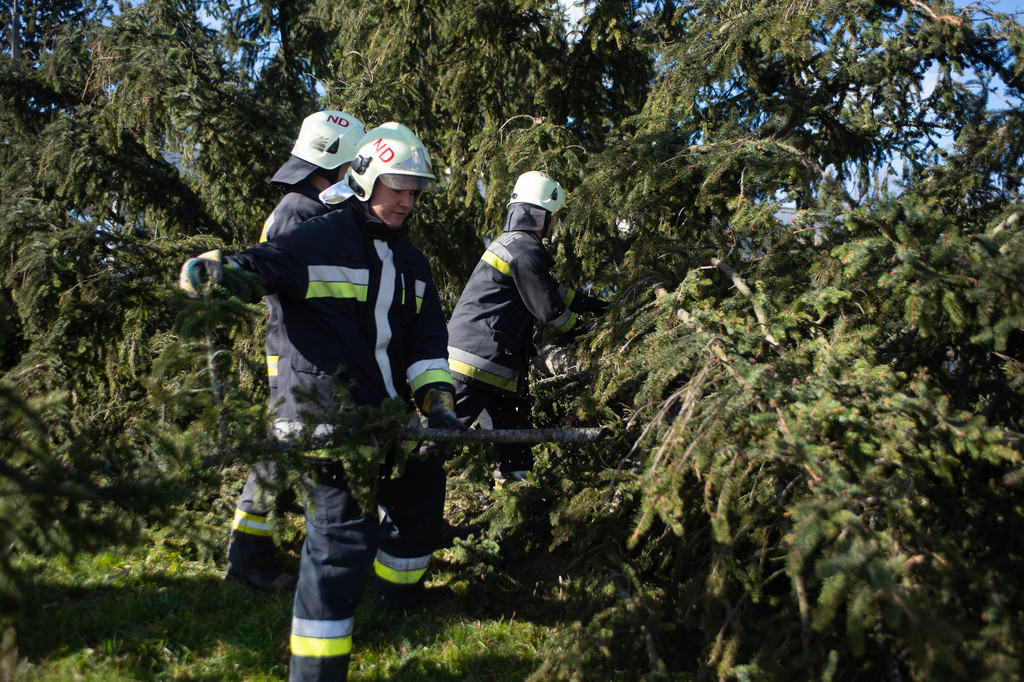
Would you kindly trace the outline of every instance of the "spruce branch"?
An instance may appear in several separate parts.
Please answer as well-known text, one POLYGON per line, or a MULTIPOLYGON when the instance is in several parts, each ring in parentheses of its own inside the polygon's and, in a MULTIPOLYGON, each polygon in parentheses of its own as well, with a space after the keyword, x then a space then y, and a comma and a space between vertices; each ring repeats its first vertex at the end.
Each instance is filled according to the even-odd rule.
POLYGON ((641 631, 647 650, 651 672, 655 674, 663 672, 664 668, 661 658, 657 650, 655 641, 653 636, 649 629, 646 625, 641 625, 641 631))
POLYGON ((798 605, 805 646, 810 635, 810 609, 808 601, 807 591, 805 583, 799 567, 794 571, 793 578, 794 589, 798 599, 798 605))
MULTIPOLYGON (((994 237, 1001 233, 1004 230, 1016 224, 1024 214, 1024 208, 1017 208, 1004 218, 995 226, 990 230, 988 236, 990 237, 994 237)), ((1001 252, 1006 253, 1007 245, 1004 245, 1000 250, 1001 252)))
POLYGON ((746 298, 750 300, 756 317, 764 332, 764 337, 776 352, 781 354, 781 346, 775 338, 770 329, 767 317, 760 305, 754 299, 754 295, 752 291, 740 275, 725 260, 714 258, 711 263, 714 265, 731 279, 734 285, 746 298))
POLYGON ((919 0, 910 0, 910 4, 931 18, 936 21, 941 21, 950 23, 958 27, 962 26, 963 22, 963 18, 947 14, 938 14, 927 5, 919 0))
POLYGON ((811 158, 804 152, 789 144, 772 140, 768 143, 797 157, 800 162, 807 168, 818 175, 825 184, 838 193, 846 204, 848 208, 854 208, 860 204, 849 193, 838 180, 821 167, 811 158))
POLYGON ((523 118, 528 119, 534 124, 539 124, 541 121, 531 115, 525 114, 520 114, 508 118, 499 128, 499 138, 503 140, 504 131, 505 127, 514 120, 523 118))
POLYGON ((555 428, 515 429, 473 429, 466 431, 451 429, 406 428, 401 431, 400 437, 407 440, 422 440, 440 442, 475 443, 570 443, 591 442, 597 439, 600 434, 600 428, 555 428))
POLYGON ((588 374, 584 369, 552 376, 533 382, 532 386, 537 389, 542 389, 559 386, 569 387, 588 374))
MULTIPOLYGON (((742 381, 742 379, 728 361, 728 356, 723 349, 724 341, 716 335, 709 343, 709 348, 735 378, 742 381)), ((682 322, 688 325, 693 323, 693 317, 684 307, 680 306, 675 309, 674 315, 682 322)), ((666 289, 659 287, 656 291, 656 296, 659 300, 670 295, 666 289)), ((695 327, 698 333, 704 334, 709 333, 700 325, 696 323, 695 327)), ((659 305, 661 301, 657 301, 647 305, 659 305)), ((620 353, 625 349, 625 345, 620 351, 620 353)))

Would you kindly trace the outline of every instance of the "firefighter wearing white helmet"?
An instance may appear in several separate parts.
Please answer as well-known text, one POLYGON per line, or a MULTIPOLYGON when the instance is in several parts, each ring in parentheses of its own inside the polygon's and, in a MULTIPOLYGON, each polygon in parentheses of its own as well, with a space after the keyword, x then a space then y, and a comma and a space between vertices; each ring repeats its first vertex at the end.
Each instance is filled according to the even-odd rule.
MULTIPOLYGON (((603 301, 559 284, 549 273, 555 262, 541 240, 551 233, 556 213, 567 201, 562 185, 545 173, 532 170, 518 177, 508 204, 504 232, 488 246, 463 291, 449 321, 448 363, 455 382, 457 416, 467 425, 477 420, 482 428, 507 429, 533 428, 528 382, 528 359, 535 353, 532 344, 534 324, 539 323, 556 333, 556 339, 571 340, 594 327, 582 315, 603 313, 608 305, 603 301)), ((499 444, 495 446, 496 457, 494 476, 496 487, 509 480, 524 480, 534 464, 530 446, 519 444, 499 444)))
MULTIPOLYGON (((304 119, 288 159, 269 181, 285 189, 284 195, 264 223, 260 242, 286 234, 297 224, 327 213, 352 194, 340 181, 354 156, 359 142, 365 133, 364 124, 352 115, 341 111, 329 110, 313 113, 304 119), (332 186, 343 190, 330 192, 332 186)), ((293 588, 295 577, 277 567, 276 549, 270 529, 271 506, 282 510, 292 505, 295 493, 287 491, 275 497, 267 483, 276 477, 276 467, 272 461, 255 464, 237 501, 231 528, 226 577, 263 591, 279 591, 293 588)), ((266 355, 271 405, 282 399, 282 393, 293 382, 288 374, 294 370, 288 354, 291 348, 283 321, 280 299, 276 294, 269 294, 264 298, 268 308, 266 336, 266 355)))
MULTIPOLYGON (((376 408, 393 399, 418 409, 430 428, 465 428, 454 413, 454 386, 447 362, 445 317, 427 258, 410 242, 407 220, 419 192, 435 185, 428 153, 406 127, 388 123, 363 137, 350 173, 357 196, 344 201, 338 209, 297 225, 293 230, 223 259, 222 271, 235 267, 257 275, 266 291, 279 297, 286 332, 288 368, 280 367, 280 399, 271 405, 275 430, 286 443, 291 436, 332 434, 331 415, 363 406, 376 408)), ((440 453, 426 449, 417 457, 408 457, 403 472, 350 483, 378 491, 375 503, 362 508, 349 491, 350 475, 341 461, 323 458, 312 460, 306 510, 306 534, 295 591, 291 632, 290 680, 346 679, 349 664, 356 607, 366 583, 372 578, 379 606, 400 610, 425 597, 424 581, 431 555, 451 532, 444 520, 445 475, 440 453)), ((206 274, 219 272, 210 254, 186 261, 180 274, 183 289, 195 292, 206 274)), ((371 442, 351 443, 343 433, 333 433, 331 453, 345 447, 374 448, 371 442)), ((391 437, 383 434, 372 442, 386 443, 391 437)), ((393 473, 382 461, 381 474, 393 473)))

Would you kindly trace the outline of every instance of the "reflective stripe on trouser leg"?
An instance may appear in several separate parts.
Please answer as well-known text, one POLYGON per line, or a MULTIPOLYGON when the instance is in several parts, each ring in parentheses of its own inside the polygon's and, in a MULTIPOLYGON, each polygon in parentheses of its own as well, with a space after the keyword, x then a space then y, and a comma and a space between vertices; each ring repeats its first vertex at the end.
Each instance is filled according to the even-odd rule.
POLYGON ((268 517, 244 512, 240 509, 236 508, 234 518, 231 527, 232 532, 235 532, 263 537, 272 537, 272 532, 269 526, 268 517))
POLYGON ((374 564, 374 572, 377 577, 389 583, 396 585, 410 585, 420 582, 425 575, 430 559, 430 555, 405 558, 395 557, 379 549, 374 564))
POLYGON ((231 538, 228 549, 228 560, 235 568, 248 571, 263 571, 273 569, 276 549, 269 521, 270 494, 261 483, 276 475, 274 464, 267 465, 257 464, 249 475, 242 493, 238 499, 231 527, 231 538))
POLYGON ((446 478, 442 462, 437 455, 415 455, 408 458, 403 475, 383 481, 379 489, 379 500, 386 513, 381 522, 380 533, 380 545, 375 564, 375 589, 378 605, 388 608, 403 608, 416 602, 423 597, 423 584, 430 557, 436 547, 444 521, 443 516, 446 478))
POLYGON ((309 680, 346 680, 352 646, 353 617, 339 620, 311 620, 301 619, 293 616, 291 629, 290 646, 292 654, 288 680, 305 682, 309 680))
POLYGON ((346 678, 352 645, 351 636, 352 621, 361 595, 370 576, 377 548, 378 522, 376 514, 364 516, 348 492, 338 463, 323 466, 316 484, 311 487, 306 519, 306 536, 303 546, 293 611, 289 680, 294 682, 316 680, 341 680, 346 678))

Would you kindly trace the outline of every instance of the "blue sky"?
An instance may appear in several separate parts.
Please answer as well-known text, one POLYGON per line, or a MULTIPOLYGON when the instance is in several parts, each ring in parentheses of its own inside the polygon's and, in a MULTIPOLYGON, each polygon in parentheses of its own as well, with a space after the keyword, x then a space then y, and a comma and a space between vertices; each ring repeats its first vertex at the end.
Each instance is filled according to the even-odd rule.
MULTIPOLYGON (((992 8, 993 9, 1000 12, 1011 13, 1018 12, 1024 10, 1024 0, 996 0, 989 3, 992 8)), ((962 7, 970 4, 961 0, 957 0, 954 4, 958 7, 962 7)))

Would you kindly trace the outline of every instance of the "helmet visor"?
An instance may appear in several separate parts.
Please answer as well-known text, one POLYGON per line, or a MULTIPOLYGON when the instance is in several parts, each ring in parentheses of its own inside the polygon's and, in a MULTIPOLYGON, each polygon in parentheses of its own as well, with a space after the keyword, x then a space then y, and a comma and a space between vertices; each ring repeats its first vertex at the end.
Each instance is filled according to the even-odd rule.
POLYGON ((426 177, 414 175, 394 174, 385 174, 379 175, 378 178, 383 184, 393 190, 435 191, 437 186, 436 180, 432 177, 426 177))

